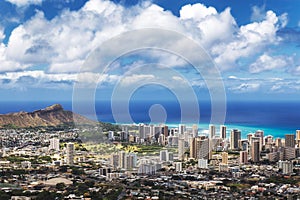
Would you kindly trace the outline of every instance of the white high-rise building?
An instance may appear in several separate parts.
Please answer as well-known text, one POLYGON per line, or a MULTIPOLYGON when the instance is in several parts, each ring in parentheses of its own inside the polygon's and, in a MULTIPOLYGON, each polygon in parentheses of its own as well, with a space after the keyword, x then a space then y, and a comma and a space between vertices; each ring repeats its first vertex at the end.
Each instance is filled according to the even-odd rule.
POLYGON ((195 123, 192 127, 192 133, 193 137, 197 137, 198 135, 198 125, 196 124, 195 123))
POLYGON ((175 168, 176 172, 182 172, 182 162, 175 162, 174 165, 175 163, 175 168))
POLYGON ((282 173, 285 174, 289 174, 293 173, 293 163, 290 161, 279 161, 280 168, 282 169, 282 173))
POLYGON ((57 138, 51 138, 50 141, 49 150, 52 150, 59 151, 60 147, 60 143, 58 142, 61 141, 57 138))
POLYGON ((145 139, 144 126, 144 124, 139 124, 138 129, 139 133, 139 137, 142 139, 145 139))
POLYGON ((130 154, 126 154, 125 159, 125 168, 128 170, 130 170, 136 167, 137 159, 137 155, 134 153, 128 153, 130 154))
POLYGON ((208 169, 208 160, 206 159, 198 159, 198 167, 201 169, 208 169))
POLYGON ((160 153, 160 160, 161 162, 166 161, 168 161, 168 150, 161 150, 160 153))
POLYGON ((108 139, 110 140, 114 140, 115 135, 114 137, 114 131, 109 131, 108 134, 108 139))
POLYGON ((185 147, 185 142, 183 138, 178 138, 178 158, 179 160, 183 160, 184 159, 185 147))
POLYGON ((73 165, 74 163, 75 148, 74 143, 70 143, 72 142, 66 144, 66 164, 69 165, 73 165))

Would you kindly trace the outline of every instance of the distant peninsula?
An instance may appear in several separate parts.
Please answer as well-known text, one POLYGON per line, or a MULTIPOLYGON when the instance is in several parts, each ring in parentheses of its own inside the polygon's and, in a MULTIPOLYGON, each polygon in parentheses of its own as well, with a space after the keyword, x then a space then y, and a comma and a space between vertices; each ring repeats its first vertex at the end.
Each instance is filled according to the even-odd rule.
POLYGON ((56 126, 64 124, 71 124, 76 122, 76 124, 90 124, 88 125, 96 124, 96 122, 89 119, 81 115, 71 112, 73 111, 68 111, 64 110, 60 104, 55 104, 50 106, 43 109, 32 111, 34 112, 24 112, 24 111, 13 113, 4 114, 0 114, 0 127, 10 126, 22 128, 32 127, 45 126, 56 126))

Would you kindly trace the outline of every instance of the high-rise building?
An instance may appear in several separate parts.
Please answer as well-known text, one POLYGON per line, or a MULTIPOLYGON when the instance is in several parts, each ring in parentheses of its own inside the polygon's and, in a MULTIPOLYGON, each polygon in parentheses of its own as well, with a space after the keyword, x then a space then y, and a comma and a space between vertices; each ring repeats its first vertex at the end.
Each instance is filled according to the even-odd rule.
POLYGON ((178 158, 179 160, 183 160, 184 159, 185 147, 185 142, 183 138, 178 138, 178 158))
POLYGON ((179 136, 184 134, 186 130, 186 126, 183 124, 179 124, 178 131, 179 136))
POLYGON ((174 161, 174 156, 173 152, 168 152, 168 161, 174 161))
POLYGON ((289 174, 293 173, 293 163, 290 161, 279 161, 279 163, 280 167, 278 168, 282 169, 282 173, 284 174, 291 175, 289 174))
POLYGON ((298 142, 296 142, 299 148, 300 146, 300 130, 296 130, 296 141, 298 142))
POLYGON ((291 147, 295 148, 295 135, 293 134, 285 134, 285 147, 291 147))
POLYGON ((173 153, 172 152, 168 152, 168 150, 161 150, 160 153, 160 161, 162 162, 173 161, 174 159, 173 153))
POLYGON ((108 134, 108 139, 110 140, 114 140, 115 136, 114 135, 114 131, 109 131, 108 134))
POLYGON ((220 125, 220 138, 225 139, 226 139, 226 126, 224 125, 220 125))
POLYGON ((239 149, 243 151, 249 150, 248 149, 248 143, 249 145, 248 140, 244 139, 243 139, 239 141, 239 149))
POLYGON ((273 144, 274 140, 273 141, 273 136, 269 135, 265 137, 265 143, 266 145, 270 145, 273 144))
POLYGON ((249 143, 249 145, 251 145, 252 139, 253 136, 254 138, 254 134, 250 133, 248 134, 247 135, 247 139, 249 143))
POLYGON ((50 141, 49 150, 52 150, 59 151, 60 147, 60 143, 58 142, 61 141, 57 138, 51 138, 50 141))
POLYGON ((296 140, 300 140, 300 130, 296 130, 296 140))
POLYGON ((226 152, 222 152, 222 163, 224 164, 228 164, 228 153, 226 152))
POLYGON ((259 138, 260 146, 260 151, 262 151, 262 147, 264 146, 264 131, 260 130, 257 130, 254 135, 255 137, 259 137, 260 139, 259 138))
POLYGON ((239 161, 240 159, 240 164, 247 164, 248 162, 248 152, 246 151, 240 151, 240 157, 239 161))
POLYGON ((75 148, 74 143, 70 143, 72 142, 66 144, 66 164, 69 165, 73 165, 74 163, 75 148))
POLYGON ((166 139, 164 134, 160 134, 158 140, 158 142, 159 144, 164 146, 165 144, 166 146, 166 139))
POLYGON ((284 147, 283 158, 284 160, 288 160, 295 159, 296 155, 296 151, 295 147, 284 147))
POLYGON ((192 133, 193 137, 197 137, 198 135, 198 125, 196 124, 195 123, 192 127, 192 133))
POLYGON ((252 137, 251 153, 251 156, 252 162, 256 163, 260 161, 260 142, 258 138, 258 140, 256 139, 252 140, 254 139, 252 137))
POLYGON ((126 154, 125 157, 125 169, 130 170, 136 167, 137 159, 137 155, 134 153, 128 153, 130 154, 126 154))
POLYGON ((126 158, 126 152, 124 151, 120 151, 119 154, 119 168, 123 168, 124 169, 125 168, 126 158))
POLYGON ((160 160, 161 162, 170 160, 168 158, 168 150, 161 150, 160 153, 160 160))
POLYGON ((165 137, 166 138, 167 138, 169 133, 168 126, 164 125, 166 126, 163 126, 162 131, 165 137))
POLYGON ((282 143, 281 138, 276 138, 275 141, 275 146, 278 147, 282 147, 282 143))
POLYGON ((154 132, 154 124, 150 124, 150 136, 151 138, 154 137, 155 133, 154 132))
POLYGON ((241 131, 236 129, 232 129, 234 130, 231 130, 230 139, 230 146, 232 150, 234 150, 238 149, 239 141, 240 139, 241 141, 241 131))
POLYGON ((215 137, 216 129, 215 125, 211 124, 209 126, 209 139, 211 139, 215 137))
POLYGON ((158 126, 154 126, 154 136, 156 136, 162 133, 162 127, 158 126))
POLYGON ((199 159, 203 158, 206 159, 210 159, 210 155, 211 153, 209 147, 209 141, 211 141, 207 138, 201 137, 196 137, 198 138, 193 138, 191 139, 190 148, 190 157, 192 158, 199 159))
POLYGON ((151 136, 151 127, 148 125, 147 127, 145 124, 144 129, 144 134, 146 139, 149 139, 151 136))
POLYGON ((145 139, 144 126, 144 124, 139 124, 138 129, 139 133, 139 137, 142 139, 145 139))
POLYGON ((110 163, 113 167, 115 169, 118 167, 119 163, 119 155, 117 154, 112 154, 110 159, 110 163))

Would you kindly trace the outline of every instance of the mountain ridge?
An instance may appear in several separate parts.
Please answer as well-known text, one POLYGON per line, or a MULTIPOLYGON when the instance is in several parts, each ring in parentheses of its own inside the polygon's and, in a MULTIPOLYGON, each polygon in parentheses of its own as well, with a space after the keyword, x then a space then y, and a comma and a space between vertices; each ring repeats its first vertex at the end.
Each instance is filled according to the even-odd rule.
POLYGON ((55 126, 63 124, 71 123, 80 124, 96 124, 96 122, 89 119, 81 115, 74 113, 71 111, 64 110, 64 108, 59 104, 54 104, 48 107, 30 112, 26 112, 22 111, 18 112, 4 114, 0 114, 0 127, 3 127, 7 125, 11 125, 22 128, 30 127, 45 126, 55 126))

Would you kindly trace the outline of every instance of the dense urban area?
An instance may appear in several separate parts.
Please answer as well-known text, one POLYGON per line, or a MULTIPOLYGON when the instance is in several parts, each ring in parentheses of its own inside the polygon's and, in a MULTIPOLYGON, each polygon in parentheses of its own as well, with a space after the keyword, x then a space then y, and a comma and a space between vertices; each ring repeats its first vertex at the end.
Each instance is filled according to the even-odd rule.
POLYGON ((147 199, 264 199, 296 199, 300 197, 300 158, 300 131, 290 134, 286 134, 284 138, 274 138, 270 135, 264 135, 264 131, 258 130, 254 133, 247 134, 247 138, 242 138, 240 129, 227 130, 226 126, 209 125, 207 132, 199 129, 197 125, 188 126, 181 124, 176 127, 154 124, 108 125, 102 126, 87 126, 75 127, 66 125, 60 126, 29 128, 18 128, 7 126, 0 130, 1 157, 0 162, 0 199, 28 200, 33 199, 147 199))

